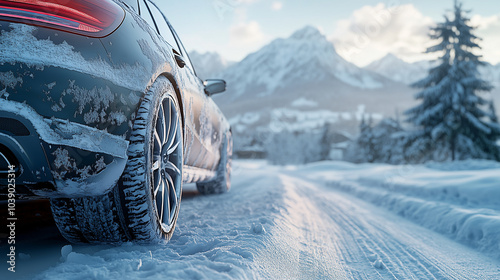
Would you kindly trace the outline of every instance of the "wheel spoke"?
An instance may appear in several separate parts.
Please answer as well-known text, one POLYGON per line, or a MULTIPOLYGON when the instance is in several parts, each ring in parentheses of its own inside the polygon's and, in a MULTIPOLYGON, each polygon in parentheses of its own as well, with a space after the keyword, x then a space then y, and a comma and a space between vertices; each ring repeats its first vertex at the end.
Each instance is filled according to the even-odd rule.
POLYGON ((177 134, 178 124, 178 118, 177 114, 173 113, 171 116, 171 123, 174 125, 172 125, 169 133, 169 137, 167 141, 167 147, 170 149, 174 145, 177 134))
POLYGON ((170 147, 167 151, 167 155, 169 155, 173 153, 177 148, 179 144, 179 142, 177 142, 172 146, 174 147, 170 147))
POLYGON ((165 121, 166 135, 165 141, 164 143, 168 142, 171 136, 172 118, 171 119, 172 111, 170 103, 171 102, 169 98, 167 108, 168 106, 168 111, 164 111, 164 113, 163 117, 165 121))
POLYGON ((157 194, 161 185, 161 177, 159 169, 153 173, 154 181, 154 196, 156 199, 157 195, 157 194))
MULTIPOLYGON (((170 225, 171 212, 170 208, 171 206, 170 202, 169 195, 173 187, 166 181, 165 183, 167 188, 167 192, 165 193, 164 194, 164 199, 165 201, 165 196, 168 198, 166 199, 167 205, 167 211, 166 211, 168 216, 167 217, 167 225, 170 225)), ((163 223, 163 220, 162 221, 163 223)))
POLYGON ((155 199, 158 213, 159 220, 160 219, 163 217, 163 196, 162 189, 163 185, 163 181, 160 177, 160 182, 157 187, 155 199))
POLYGON ((154 153, 155 155, 159 155, 161 152, 162 146, 163 144, 160 138, 159 134, 157 130, 155 130, 154 133, 154 153))
POLYGON ((155 157, 152 167, 152 171, 156 171, 156 170, 160 169, 161 165, 161 161, 160 156, 155 156, 155 157))
POLYGON ((161 146, 166 142, 166 127, 164 114, 164 109, 163 104, 160 104, 159 111, 158 110, 157 128, 160 140, 161 146))
POLYGON ((161 195, 161 210, 160 221, 163 221, 164 213, 165 196, 165 182, 162 178, 161 183, 161 190, 162 188, 161 195))
POLYGON ((178 202, 177 196, 177 192, 176 187, 171 176, 167 172, 166 176, 167 182, 172 186, 169 192, 169 200, 172 200, 170 206, 171 204, 172 209, 170 209, 171 213, 177 206, 177 202, 178 202))
POLYGON ((156 120, 156 124, 153 130, 152 143, 151 168, 153 196, 156 203, 158 217, 164 231, 170 230, 176 211, 179 208, 180 186, 176 186, 180 179, 181 173, 182 156, 178 151, 182 144, 179 120, 180 116, 175 105, 175 101, 170 95, 158 104, 158 110, 156 120))
POLYGON ((178 174, 180 175, 181 173, 177 166, 176 166, 171 162, 170 161, 166 163, 165 166, 166 169, 173 171, 178 174))

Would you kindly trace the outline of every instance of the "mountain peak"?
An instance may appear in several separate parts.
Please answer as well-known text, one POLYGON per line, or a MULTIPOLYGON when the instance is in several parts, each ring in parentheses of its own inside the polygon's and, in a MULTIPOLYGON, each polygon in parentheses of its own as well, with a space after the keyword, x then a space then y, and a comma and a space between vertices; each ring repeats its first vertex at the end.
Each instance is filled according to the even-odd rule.
POLYGON ((428 63, 409 63, 403 60, 396 55, 390 53, 378 60, 373 62, 364 68, 371 71, 375 72, 381 75, 394 81, 400 82, 408 85, 413 83, 425 77, 426 74, 431 65, 428 63))
POLYGON ((363 68, 376 72, 382 68, 406 68, 411 64, 404 61, 400 58, 392 53, 389 53, 385 55, 385 56, 378 60, 374 61, 368 65, 363 68))
POLYGON ((221 74, 224 70, 232 64, 232 62, 229 62, 225 59, 217 52, 208 52, 202 53, 195 50, 189 53, 190 59, 193 63, 197 71, 198 76, 202 79, 210 78, 214 78, 221 74))
POLYGON ((408 64, 394 54, 392 53, 387 53, 385 56, 379 59, 372 62, 367 66, 364 68, 371 69, 379 67, 383 65, 388 65, 397 64, 399 65, 404 64, 408 64))
POLYGON ((399 58, 399 57, 392 53, 388 53, 380 60, 392 60, 401 61, 403 60, 399 58))
POLYGON ((322 39, 326 37, 315 27, 309 25, 293 33, 291 37, 290 38, 302 40, 307 39, 305 40, 318 39, 322 39))

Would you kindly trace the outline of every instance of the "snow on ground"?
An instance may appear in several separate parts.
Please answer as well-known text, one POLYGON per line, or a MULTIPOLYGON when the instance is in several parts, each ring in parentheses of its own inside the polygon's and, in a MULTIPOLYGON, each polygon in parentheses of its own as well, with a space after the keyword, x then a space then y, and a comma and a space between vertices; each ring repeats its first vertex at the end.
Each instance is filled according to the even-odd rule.
MULTIPOLYGON (((229 193, 218 196, 201 196, 186 192, 182 204, 176 232, 168 244, 152 245, 124 244, 119 246, 57 245, 45 245, 41 242, 33 243, 33 251, 46 250, 48 263, 30 274, 28 278, 45 279, 299 279, 500 279, 500 261, 482 253, 493 254, 493 250, 485 250, 479 243, 465 242, 466 246, 450 239, 462 240, 450 234, 441 235, 432 230, 440 231, 437 223, 445 224, 460 216, 460 210, 469 214, 461 224, 456 223, 456 236, 467 224, 471 223, 481 229, 484 242, 493 246, 497 205, 493 196, 498 173, 498 166, 490 163, 469 162, 459 168, 446 165, 432 165, 407 168, 382 165, 355 165, 337 162, 325 162, 303 166, 275 167, 260 161, 236 161, 233 174, 233 187, 229 193), (447 205, 450 210, 440 221, 429 213, 442 213, 442 205, 447 205), (382 207, 377 207, 354 196, 360 197, 382 207)), ((30 262, 38 262, 38 255, 29 250, 24 250, 30 262)), ((19 259, 19 269, 27 269, 19 259)), ((475 234, 473 240, 481 240, 475 234)))
POLYGON ((315 101, 307 99, 303 97, 302 97, 298 99, 297 99, 291 103, 291 106, 294 107, 317 107, 318 105, 319 104, 315 101))
POLYGON ((422 166, 358 165, 352 165, 344 163, 327 163, 309 166, 313 170, 320 167, 329 171, 310 173, 327 181, 327 185, 339 190, 344 191, 389 210, 416 223, 443 234, 448 237, 470 246, 500 260, 500 163, 488 161, 471 161, 443 163, 432 163, 422 166))

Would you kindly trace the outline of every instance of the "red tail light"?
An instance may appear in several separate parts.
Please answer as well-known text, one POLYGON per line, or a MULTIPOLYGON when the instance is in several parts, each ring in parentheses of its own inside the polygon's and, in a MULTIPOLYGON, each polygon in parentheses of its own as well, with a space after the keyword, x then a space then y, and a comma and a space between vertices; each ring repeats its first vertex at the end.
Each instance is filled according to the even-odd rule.
POLYGON ((110 0, 0 0, 0 19, 52 28, 84 35, 92 37, 103 37, 108 35, 116 29, 120 25, 124 18, 124 10, 115 3, 110 0))

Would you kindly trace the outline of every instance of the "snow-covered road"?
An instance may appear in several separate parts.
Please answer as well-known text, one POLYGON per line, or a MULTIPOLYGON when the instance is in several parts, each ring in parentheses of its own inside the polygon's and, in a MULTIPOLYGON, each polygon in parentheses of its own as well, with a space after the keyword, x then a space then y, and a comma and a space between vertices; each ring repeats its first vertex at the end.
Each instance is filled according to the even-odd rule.
MULTIPOLYGON (((270 166, 260 161, 235 161, 233 187, 229 193, 219 196, 184 195, 177 229, 171 241, 165 245, 145 246, 129 243, 118 246, 73 246, 72 251, 63 259, 57 252, 63 245, 32 244, 35 248, 25 249, 24 254, 32 256, 24 262, 39 262, 36 251, 45 248, 48 253, 44 267, 39 267, 27 276, 42 279, 500 279, 500 262, 495 259, 428 229, 424 228, 388 211, 340 191, 330 183, 335 176, 341 176, 344 166, 347 172, 352 171, 347 165, 326 163, 299 167, 282 167, 270 166)), ((28 269, 20 260, 19 268, 28 269)))

